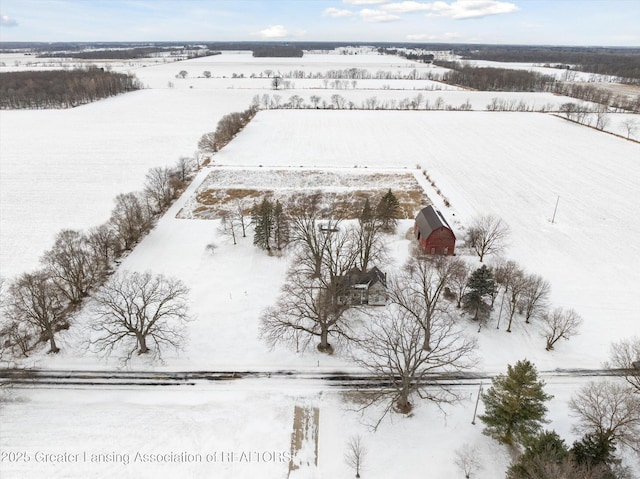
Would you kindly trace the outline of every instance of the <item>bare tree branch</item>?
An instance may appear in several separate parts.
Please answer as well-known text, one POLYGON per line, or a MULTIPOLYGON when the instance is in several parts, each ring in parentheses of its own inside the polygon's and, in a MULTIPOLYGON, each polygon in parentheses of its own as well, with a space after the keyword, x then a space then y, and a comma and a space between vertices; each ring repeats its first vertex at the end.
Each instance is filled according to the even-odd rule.
POLYGON ((138 354, 145 354, 152 351, 154 359, 162 359, 162 349, 167 346, 180 349, 184 341, 184 324, 189 320, 187 302, 188 289, 181 281, 160 275, 124 271, 113 276, 95 295, 96 306, 95 311, 96 319, 91 328, 98 334, 90 340, 94 349, 109 356, 114 349, 121 347, 128 348, 125 357, 127 361, 137 349, 138 354), (149 341, 154 345, 150 350, 149 341))

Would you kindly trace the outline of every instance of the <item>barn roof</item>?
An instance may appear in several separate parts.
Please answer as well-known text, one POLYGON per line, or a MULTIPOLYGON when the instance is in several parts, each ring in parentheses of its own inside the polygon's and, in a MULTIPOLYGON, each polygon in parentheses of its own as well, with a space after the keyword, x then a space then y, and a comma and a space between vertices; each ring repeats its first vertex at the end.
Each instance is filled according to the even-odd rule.
POLYGON ((427 238, 433 231, 443 226, 453 232, 446 220, 440 211, 432 205, 429 205, 421 210, 418 214, 415 221, 423 238, 427 238))

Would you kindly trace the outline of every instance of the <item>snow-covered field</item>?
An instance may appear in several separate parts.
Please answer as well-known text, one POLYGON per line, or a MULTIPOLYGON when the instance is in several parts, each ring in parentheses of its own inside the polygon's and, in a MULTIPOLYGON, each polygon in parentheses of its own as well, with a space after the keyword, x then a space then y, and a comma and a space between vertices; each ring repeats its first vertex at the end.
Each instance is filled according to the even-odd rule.
MULTIPOLYGON (((471 217, 488 211, 502 217, 513 230, 505 256, 551 281, 553 305, 573 308, 585 318, 582 334, 547 352, 535 326, 517 322, 510 336, 493 322, 478 335, 469 323, 467 333, 479 336, 480 371, 503 372, 507 364, 526 357, 541 370, 600 367, 611 342, 640 333, 634 306, 640 285, 640 217, 636 214, 640 171, 640 145, 547 114, 494 112, 269 110, 260 112, 239 136, 214 157, 214 166, 205 168, 141 244, 123 262, 120 268, 174 275, 190 286, 192 320, 186 345, 179 355, 166 351, 163 366, 136 358, 128 367, 176 370, 354 370, 341 351, 331 358, 312 351, 301 355, 281 347, 270 351, 258 335, 258 315, 275 300, 288 266, 288 257, 268 256, 245 239, 235 246, 218 231, 218 221, 175 218, 212 171, 282 170, 323 170, 346 176, 375 171, 410 173, 447 217, 460 238, 471 217), (452 204, 448 209, 421 173, 423 168, 452 204), (559 195, 556 223, 549 222, 559 195)), ((457 477, 453 453, 466 442, 478 446, 484 467, 476 479, 498 479, 510 461, 507 453, 470 424, 477 388, 465 390, 470 399, 442 414, 434 406, 421 401, 410 418, 393 415, 373 434, 337 392, 316 383, 243 379, 237 382, 200 384, 178 388, 15 390, 15 400, 0 405, 0 450, 16 452, 129 454, 174 452, 205 455, 211 451, 289 452, 294 406, 320 408, 318 470, 296 471, 291 477, 350 477, 343 459, 346 440, 361 433, 369 450, 363 477, 423 477, 426 470, 434 479, 457 477)), ((327 56, 324 63, 311 58, 269 61, 239 54, 138 68, 137 73, 150 89, 65 111, 0 111, 0 262, 2 275, 11 276, 32 268, 60 228, 86 228, 107 220, 115 194, 141 188, 147 168, 174 163, 180 155, 192 155, 201 134, 212 130, 222 114, 245 109, 255 94, 274 94, 268 86, 251 89, 214 88, 215 80, 175 80, 178 70, 215 70, 215 62, 224 62, 219 72, 255 72, 304 66, 322 71, 354 65, 375 68, 410 68, 404 60, 390 57, 327 56)), ((0 463, 0 477, 287 477, 288 464, 276 460, 243 464, 205 461, 188 464, 123 463, 0 463)), ((61 353, 53 358, 37 352, 26 365, 46 368, 109 369, 122 366, 115 356, 107 361, 83 350, 91 315, 90 302, 69 331, 58 334, 61 353)), ((550 426, 571 443, 567 401, 578 384, 571 379, 549 378, 550 426)), ((455 105, 468 99, 481 110, 499 93, 444 91, 423 93, 455 105)), ((408 256, 410 241, 405 237, 413 221, 405 220, 390 241, 394 269, 408 256)), ((361 99, 374 95, 402 99, 408 91, 327 90, 361 99)), ((529 94, 511 94, 546 102, 565 102, 564 98, 529 94)), ((369 411, 363 421, 375 419, 369 411)))
POLYGON ((561 68, 556 68, 548 66, 544 66, 538 63, 516 62, 503 62, 483 60, 464 60, 464 62, 478 67, 487 68, 498 68, 530 71, 553 77, 557 80, 561 81, 578 82, 615 82, 619 80, 616 76, 605 75, 579 71, 575 70, 568 70, 561 68))
MULTIPOLYGON (((205 477, 234 478, 346 478, 354 475, 344 460, 347 442, 358 434, 367 450, 363 460, 362 478, 382 479, 400 477, 408 479, 423 478, 426 470, 433 479, 462 477, 455 463, 455 452, 464 447, 476 447, 482 466, 474 479, 499 479, 511 459, 505 450, 481 433, 482 423, 471 424, 478 387, 464 386, 458 391, 469 398, 457 407, 445 407, 446 417, 430 403, 419 403, 411 417, 395 416, 373 432, 368 425, 376 421, 378 411, 369 410, 361 417, 341 393, 318 381, 298 380, 245 380, 220 383, 204 383, 178 388, 16 390, 13 401, 2 405, 0 416, 3 425, 0 437, 0 451, 29 454, 30 461, 1 462, 0 469, 3 478, 170 477, 200 478, 205 477), (319 408, 318 441, 318 466, 304 467, 288 475, 294 406, 319 408), (150 455, 160 456, 160 460, 149 462, 150 455), (54 434, 56 441, 48 440, 54 434)), ((555 395, 550 402, 549 426, 570 442, 573 438, 567 426, 567 400, 579 383, 575 380, 555 378, 548 381, 547 391, 555 395)))
MULTIPOLYGON (((350 172, 389 168, 412 170, 430 198, 446 213, 460 238, 465 226, 474 215, 489 212, 505 219, 512 231, 506 256, 519 262, 527 271, 541 275, 551 282, 553 305, 573 308, 586 319, 582 334, 567 343, 560 343, 552 353, 545 351, 535 325, 516 324, 517 335, 488 327, 479 337, 482 370, 499 371, 525 354, 543 370, 573 367, 599 367, 607 355, 610 342, 638 331, 633 305, 640 285, 640 246, 631 239, 640 237, 640 222, 635 219, 636 178, 640 176, 640 145, 547 115, 518 113, 276 111, 260 112, 247 128, 215 157, 217 165, 279 167, 345 168, 350 172), (416 167, 426 170, 453 206, 446 209, 416 167), (555 224, 550 223, 557 197, 561 196, 555 224)), ((259 313, 274 300, 288 264, 285 258, 270 257, 252 247, 248 238, 235 247, 217 231, 217 222, 174 218, 209 172, 205 169, 147 238, 125 260, 121 267, 141 271, 149 269, 177 276, 192 288, 193 312, 199 318, 190 325, 192 339, 184 355, 170 362, 173 368, 215 368, 268 366, 285 367, 294 358, 288 350, 269 353, 257 334, 259 313), (212 242, 218 245, 213 256, 205 247, 212 242), (236 344, 238 330, 243 331, 241 348, 236 344)), ((45 361, 53 367, 89 365, 93 360, 68 351, 45 361)), ((404 239, 411 220, 401 223, 393 245, 399 265, 408 253, 408 240, 404 239)), ((293 363, 300 365, 316 364, 312 353, 293 363)), ((339 357, 328 359, 320 358, 334 365, 339 357)))
MULTIPOLYGON (((267 70, 303 69, 322 72, 353 67, 404 73, 412 67, 428 69, 428 65, 412 63, 400 58, 380 55, 307 55, 302 59, 272 59, 254 58, 245 53, 232 53, 180 62, 158 64, 137 62, 113 69, 134 72, 149 89, 68 110, 0 110, 0 275, 11 277, 36 267, 39 256, 52 244, 55 234, 63 228, 89 228, 107 220, 114 197, 119 193, 142 188, 145 172, 151 167, 173 164, 180 156, 192 156, 202 133, 214 130, 219 119, 225 114, 246 109, 256 95, 278 96, 283 104, 293 95, 299 95, 309 105, 312 94, 321 97, 320 104, 332 104, 331 95, 338 94, 358 106, 371 97, 389 105, 422 95, 422 107, 427 101, 457 108, 468 101, 473 110, 483 110, 497 97, 515 103, 522 102, 534 108, 554 109, 571 99, 542 93, 506 93, 455 91, 444 85, 426 80, 361 80, 355 89, 338 89, 332 88, 273 90, 268 79, 231 79, 232 73, 259 74, 267 70), (183 69, 195 76, 209 69, 216 78, 174 78, 183 69), (242 88, 243 82, 251 82, 250 88, 242 88), (389 84, 391 89, 380 89, 389 84)), ((25 69, 33 57, 4 56, 5 67, 0 67, 0 71, 15 68, 16 61, 25 69)), ((297 88, 323 82, 319 80, 301 80, 297 88)))

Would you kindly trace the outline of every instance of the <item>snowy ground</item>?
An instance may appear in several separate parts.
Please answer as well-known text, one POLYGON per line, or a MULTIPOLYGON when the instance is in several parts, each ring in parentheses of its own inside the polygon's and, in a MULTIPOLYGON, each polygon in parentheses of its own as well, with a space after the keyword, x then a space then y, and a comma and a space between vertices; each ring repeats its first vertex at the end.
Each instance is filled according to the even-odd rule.
MULTIPOLYGON (((353 405, 345 400, 343 394, 321 383, 308 380, 242 380, 220 383, 204 383, 178 388, 13 390, 13 401, 1 405, 0 451, 25 454, 31 460, 0 463, 2 478, 172 477, 277 478, 345 478, 354 476, 344 460, 347 441, 359 434, 367 450, 363 463, 363 477, 378 479, 393 477, 416 479, 424 477, 425 471, 434 479, 461 477, 455 463, 455 452, 464 446, 477 448, 482 467, 473 478, 478 479, 496 479, 501 477, 510 459, 506 451, 481 433, 482 423, 471 424, 478 386, 463 386, 458 391, 468 398, 457 407, 445 407, 446 416, 429 403, 419 403, 412 417, 393 416, 373 432, 369 426, 378 419, 378 411, 369 410, 363 415, 353 410, 353 405), (318 467, 305 467, 288 476, 294 406, 319 408, 318 447, 318 467), (173 454, 173 460, 143 462, 152 455, 173 454), (60 462, 66 458, 78 462, 60 462)), ((549 425, 570 443, 574 438, 568 426, 566 403, 579 382, 571 379, 548 379, 547 391, 555 396, 549 403, 549 425)))
MULTIPOLYGON (((517 321, 510 336, 493 323, 479 335, 481 369, 497 372, 525 355, 543 370, 574 367, 599 367, 608 354, 609 343, 638 331, 633 306, 640 283, 640 246, 628 239, 640 237, 640 224, 633 212, 637 186, 632 179, 640 176, 640 145, 548 115, 517 113, 268 111, 259 113, 249 126, 215 158, 214 170, 222 165, 277 167, 310 167, 355 173, 387 168, 413 171, 429 197, 447 214, 459 238, 464 235, 464 226, 474 216, 487 211, 502 217, 513 229, 505 256, 519 262, 527 271, 541 275, 551 282, 553 305, 573 308, 586 319, 581 335, 547 353, 535 325, 527 326, 517 321), (420 172, 424 168, 453 205, 447 209, 420 172), (555 225, 550 221, 558 194, 560 199, 555 225), (611 237, 624 239, 612 244, 611 237)), ((288 265, 286 258, 270 257, 252 246, 250 237, 235 246, 217 230, 218 222, 175 218, 209 173, 206 168, 151 232, 123 262, 122 269, 151 270, 179 277, 191 288, 192 310, 197 319, 190 324, 191 339, 182 356, 168 360, 167 369, 214 369, 300 366, 314 366, 319 359, 322 367, 345 366, 344 359, 308 353, 301 358, 283 348, 270 353, 258 336, 258 316, 276 297, 288 265), (207 246, 213 242, 217 247, 212 255, 207 246)), ((90 313, 88 308, 77 320, 78 327, 60 335, 64 351, 56 357, 43 359, 38 365, 87 368, 98 359, 75 349, 90 313)), ((402 264, 410 249, 405 235, 412 221, 402 221, 391 243, 396 266, 402 264)))
MULTIPOLYGON (((332 172, 397 171, 411 173, 449 219, 459 237, 472 216, 489 211, 502 217, 513 229, 506 256, 551 281, 555 305, 575 308, 586 320, 581 335, 547 353, 534 325, 516 324, 511 336, 491 323, 479 336, 482 371, 503 372, 508 364, 526 356, 543 371, 573 367, 600 367, 611 341, 639 333, 634 305, 640 285, 640 219, 636 213, 640 145, 550 115, 531 113, 271 110, 259 113, 246 129, 214 158, 214 166, 204 170, 146 238, 123 262, 121 268, 170 274, 188 283, 194 316, 184 352, 165 354, 165 365, 150 365, 136 357, 130 368, 199 369, 255 369, 290 368, 328 370, 353 368, 339 352, 332 358, 311 351, 301 356, 282 347, 270 352, 258 335, 258 314, 276 298, 287 268, 287 258, 270 257, 252 246, 250 237, 234 246, 219 234, 216 221, 177 219, 176 215, 213 168, 325 169, 332 172), (425 169, 452 204, 447 209, 420 172, 425 169), (560 200, 556 224, 549 223, 558 194, 560 200), (212 255, 206 246, 213 242, 218 246, 212 255)), ((350 477, 343 460, 344 444, 352 434, 362 433, 370 452, 365 477, 423 477, 426 470, 435 478, 457 477, 452 455, 465 442, 478 445, 485 466, 477 479, 499 479, 509 461, 507 453, 470 424, 476 389, 468 389, 471 399, 442 416, 434 406, 420 402, 412 418, 394 416, 373 435, 354 412, 347 410, 339 394, 316 384, 243 380, 236 383, 199 384, 192 389, 18 390, 15 401, 0 405, 0 449, 13 452, 162 453, 171 451, 206 454, 210 450, 289 451, 294 406, 320 407, 319 469, 295 477, 350 477)), ((180 154, 191 155, 202 132, 211 131, 222 114, 244 109, 255 94, 275 93, 268 89, 204 89, 173 77, 181 69, 214 69, 208 62, 229 61, 220 71, 227 74, 245 64, 246 72, 297 66, 293 60, 273 63, 240 55, 232 58, 217 58, 139 68, 138 73, 151 89, 65 111, 0 111, 0 187, 0 260, 3 276, 32 269, 59 229, 90 227, 107 219, 115 194, 140 188, 147 168, 174 163, 180 154)), ((279 462, 240 464, 46 464, 33 461, 29 463, 0 463, 0 477, 204 477, 286 477, 287 465, 279 462)), ((92 319, 87 307, 70 330, 60 334, 61 353, 54 358, 36 353, 26 365, 56 368, 120 368, 117 358, 106 361, 83 350, 86 323, 92 319)), ((551 428, 572 442, 566 402, 578 385, 570 379, 549 379, 551 428)), ((481 109, 498 93, 446 91, 425 93, 454 104, 469 99, 481 109)), ((410 242, 405 235, 412 221, 403 221, 390 241, 396 266, 407 257, 410 242)), ((408 68, 404 60, 378 56, 357 60, 374 68, 408 68)), ((321 71, 350 65, 342 56, 311 65, 321 71)), ((409 93, 378 90, 375 94, 401 99, 409 93)), ((337 94, 371 96, 370 91, 336 90, 337 94)))
MULTIPOLYGON (((231 79, 232 73, 264 74, 264 70, 285 71, 296 69, 318 72, 356 67, 404 74, 414 68, 426 70, 434 68, 395 57, 376 55, 308 55, 301 59, 270 59, 254 58, 244 52, 171 63, 141 62, 114 64, 114 70, 134 72, 149 89, 66 110, 0 110, 0 274, 8 278, 37 267, 38 258, 53 242, 55 234, 63 228, 90 228, 108 219, 116 194, 142 188, 145 173, 150 167, 171 165, 181 156, 192 156, 202 133, 214 130, 219 119, 225 114, 246 109, 256 95, 280 96, 283 104, 293 95, 299 95, 309 105, 312 94, 321 97, 320 104, 331 105, 331 96, 337 94, 359 106, 371 96, 389 104, 423 95, 422 106, 427 101, 457 108, 468 101, 473 110, 484 110, 495 97, 516 103, 521 101, 533 108, 555 108, 571 99, 547 94, 455 91, 444 85, 426 80, 360 80, 355 90, 350 82, 348 89, 325 88, 321 80, 292 80, 298 89, 273 91, 269 79, 231 79), (216 78, 196 78, 176 79, 175 75, 183 69, 196 76, 209 69, 216 78)), ((0 54, 1 71, 18 68, 32 68, 33 57, 0 54)))

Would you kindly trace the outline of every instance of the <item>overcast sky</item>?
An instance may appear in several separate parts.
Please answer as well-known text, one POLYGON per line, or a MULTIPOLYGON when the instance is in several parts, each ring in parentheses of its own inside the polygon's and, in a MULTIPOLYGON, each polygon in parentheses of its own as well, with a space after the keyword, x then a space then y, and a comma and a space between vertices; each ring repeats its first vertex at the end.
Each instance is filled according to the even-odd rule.
POLYGON ((0 41, 208 41, 225 40, 342 41, 431 42, 570 45, 640 46, 640 0, 442 0, 438 1, 350 0, 0 0, 0 41))

